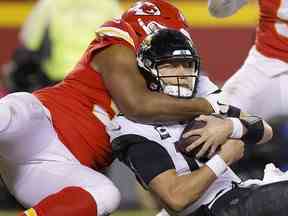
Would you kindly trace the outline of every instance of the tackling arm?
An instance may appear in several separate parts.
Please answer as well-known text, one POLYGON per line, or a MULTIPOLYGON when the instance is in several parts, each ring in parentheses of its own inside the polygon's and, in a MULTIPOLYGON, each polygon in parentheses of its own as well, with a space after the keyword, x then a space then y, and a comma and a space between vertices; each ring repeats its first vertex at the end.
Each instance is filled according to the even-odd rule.
POLYGON ((262 144, 268 142, 273 136, 273 131, 270 125, 264 120, 259 117, 255 116, 252 116, 245 113, 241 113, 240 120, 242 124, 244 127, 244 134, 242 138, 243 138, 249 140, 249 136, 251 137, 255 137, 257 140, 257 135, 260 136, 256 142, 256 144, 262 144), (261 131, 262 129, 262 133, 261 131))
POLYGON ((104 82, 117 106, 124 115, 130 119, 145 122, 160 122, 175 121, 191 119, 195 116, 201 114, 208 114, 214 112, 213 108, 207 100, 203 98, 195 98, 190 100, 184 99, 179 99, 166 95, 148 90, 144 79, 138 70, 135 54, 132 49, 129 48, 122 45, 113 45, 94 55, 91 65, 94 69, 100 72, 103 78, 104 82))
POLYGON ((208 9, 210 13, 212 16, 220 18, 230 16, 237 12, 242 6, 246 4, 248 0, 208 0, 208 9))

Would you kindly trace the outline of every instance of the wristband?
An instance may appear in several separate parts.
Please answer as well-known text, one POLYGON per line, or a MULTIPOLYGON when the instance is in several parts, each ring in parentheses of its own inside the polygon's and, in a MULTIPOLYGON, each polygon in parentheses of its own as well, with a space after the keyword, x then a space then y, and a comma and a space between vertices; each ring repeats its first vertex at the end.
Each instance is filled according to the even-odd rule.
POLYGON ((263 123, 262 119, 256 116, 249 116, 241 118, 240 119, 241 123, 247 128, 247 132, 242 138, 242 140, 246 143, 256 144, 257 143, 262 139, 265 131, 264 123, 263 123))
POLYGON ((231 132, 230 138, 238 139, 242 138, 243 134, 243 126, 241 121, 239 120, 241 119, 235 118, 226 118, 232 121, 233 129, 232 134, 231 132))
POLYGON ((214 173, 217 177, 218 177, 223 174, 226 170, 228 166, 227 165, 223 159, 217 154, 215 154, 210 160, 206 162, 206 164, 214 173))

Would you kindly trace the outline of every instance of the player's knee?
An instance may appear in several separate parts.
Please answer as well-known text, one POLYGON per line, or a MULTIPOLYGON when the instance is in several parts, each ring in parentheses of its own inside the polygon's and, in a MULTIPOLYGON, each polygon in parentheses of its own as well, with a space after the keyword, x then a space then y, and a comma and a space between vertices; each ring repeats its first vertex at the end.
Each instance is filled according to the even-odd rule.
POLYGON ((120 192, 117 187, 113 185, 107 188, 107 193, 109 190, 109 196, 107 196, 106 195, 104 204, 105 212, 107 213, 111 213, 115 211, 119 206, 121 198, 121 196, 120 192))
POLYGON ((111 184, 98 186, 95 190, 96 191, 91 190, 91 188, 87 191, 90 191, 96 202, 97 206, 97 211, 99 216, 102 216, 107 215, 115 211, 118 207, 120 203, 121 197, 120 192, 116 186, 112 183, 111 184))

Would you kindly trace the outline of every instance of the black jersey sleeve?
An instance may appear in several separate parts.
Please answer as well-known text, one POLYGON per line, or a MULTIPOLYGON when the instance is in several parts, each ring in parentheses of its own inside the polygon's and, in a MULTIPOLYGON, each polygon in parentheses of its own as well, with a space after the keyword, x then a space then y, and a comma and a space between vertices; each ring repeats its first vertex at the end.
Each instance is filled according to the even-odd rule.
POLYGON ((171 158, 166 149, 156 142, 148 139, 144 137, 137 135, 123 135, 113 140, 112 146, 123 146, 123 148, 117 148, 117 156, 119 160, 126 164, 132 171, 135 175, 137 179, 142 186, 147 189, 149 184, 151 180, 160 174, 170 169, 175 169, 174 163, 171 158))

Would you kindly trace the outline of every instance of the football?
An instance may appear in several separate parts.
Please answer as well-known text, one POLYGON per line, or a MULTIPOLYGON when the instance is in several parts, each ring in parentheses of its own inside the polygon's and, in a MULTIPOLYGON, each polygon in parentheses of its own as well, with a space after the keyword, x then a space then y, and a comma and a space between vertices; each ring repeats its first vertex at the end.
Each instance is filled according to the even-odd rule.
POLYGON ((206 126, 206 122, 205 121, 197 120, 192 120, 186 125, 181 135, 179 140, 175 143, 175 147, 177 151, 187 156, 195 158, 196 155, 200 149, 201 149, 202 145, 200 145, 189 152, 186 151, 186 147, 188 146, 201 137, 198 135, 194 135, 187 138, 183 138, 182 135, 188 131, 202 128, 206 126))

